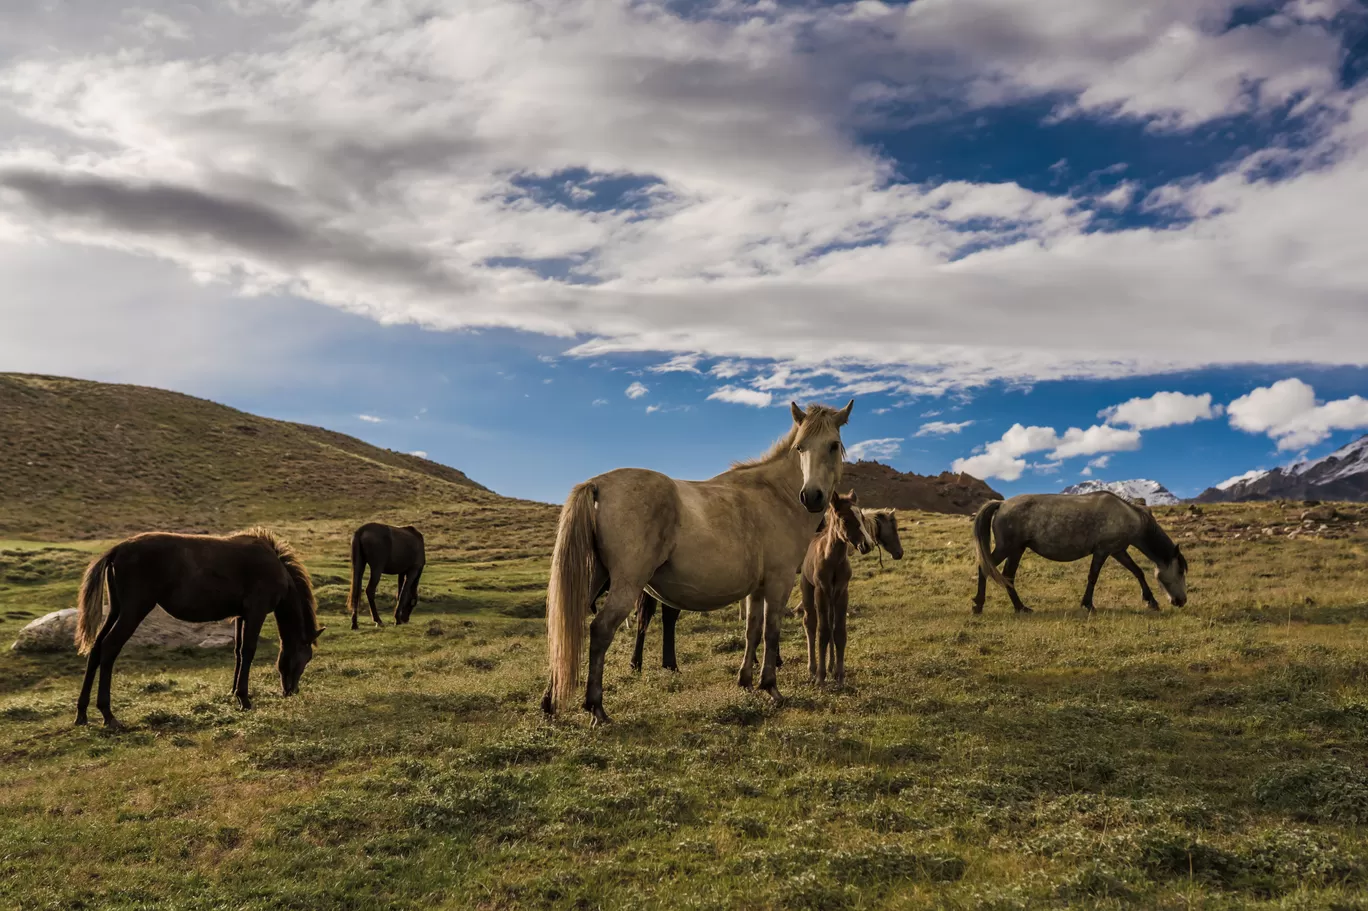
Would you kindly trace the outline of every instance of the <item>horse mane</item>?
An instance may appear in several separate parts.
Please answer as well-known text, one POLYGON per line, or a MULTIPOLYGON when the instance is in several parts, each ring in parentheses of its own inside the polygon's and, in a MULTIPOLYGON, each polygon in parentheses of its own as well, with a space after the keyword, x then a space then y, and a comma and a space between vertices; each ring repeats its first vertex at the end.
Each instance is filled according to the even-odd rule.
MULTIPOLYGON (((835 422, 839 410, 819 404, 809 404, 802 424, 793 424, 784 435, 777 440, 764 455, 751 459, 732 462, 731 470, 740 470, 768 465, 783 458, 806 437, 819 431, 834 432, 839 436, 839 428, 835 422)), ((845 458, 845 447, 842 441, 840 454, 843 462, 845 458)))
POLYGON ((1151 559, 1157 557, 1166 561, 1172 561, 1176 555, 1182 571, 1186 575, 1187 562, 1179 547, 1163 529, 1149 509, 1129 504, 1141 511, 1144 516, 1145 524, 1142 536, 1144 547, 1151 559))
POLYGON ((317 606, 310 575, 294 548, 270 530, 259 525, 236 533, 229 537, 255 537, 272 547, 277 557, 291 577, 299 601, 306 634, 313 635, 318 631, 317 606))

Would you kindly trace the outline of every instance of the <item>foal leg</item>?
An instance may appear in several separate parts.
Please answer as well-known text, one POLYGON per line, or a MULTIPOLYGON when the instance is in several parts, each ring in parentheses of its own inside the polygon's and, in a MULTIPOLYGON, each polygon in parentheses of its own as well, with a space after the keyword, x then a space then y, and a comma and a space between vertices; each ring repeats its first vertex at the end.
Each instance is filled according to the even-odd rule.
POLYGON ((250 668, 253 660, 267 611, 254 605, 245 609, 245 616, 238 621, 242 624, 240 666, 235 684, 235 691, 240 707, 244 710, 249 710, 252 706, 248 693, 250 668))
POLYGON ((800 582, 800 601, 806 635, 808 655, 808 666, 810 682, 817 682, 817 631, 818 621, 814 586, 804 578, 800 582))
POLYGON ((678 672, 676 653, 675 629, 681 611, 667 605, 661 605, 662 631, 663 635, 662 644, 662 668, 678 672))
POLYGON ((370 564, 370 579, 366 589, 366 595, 372 619, 376 626, 383 625, 377 609, 375 597, 381 577, 381 566, 377 564, 370 564))
POLYGON ((746 630, 746 644, 741 668, 738 675, 738 685, 748 690, 753 689, 753 680, 754 664, 763 628, 763 600, 759 592, 746 597, 745 604, 746 630))
POLYGON ((1095 609, 1093 601, 1095 585, 1101 570, 1109 555, 1102 552, 1093 554, 1086 588, 1081 602, 1083 607, 1091 614, 1095 609))
POLYGON ((639 672, 642 668, 643 664, 643 654, 647 628, 656 611, 657 603, 655 599, 643 592, 637 608, 637 628, 633 655, 630 665, 631 670, 639 672))
POLYGON ((1024 548, 1008 556, 1006 564, 1003 569, 1003 575, 1012 584, 1008 592, 1016 612, 1033 612, 1023 603, 1016 590, 1015 577, 1024 552, 1024 548))
POLYGON ((1160 606, 1148 584, 1144 571, 1130 556, 1127 550, 1123 550, 1111 555, 1114 559, 1133 574, 1139 582, 1144 602, 1151 610, 1160 611, 1160 606))
POLYGON ((828 660, 831 646, 831 605, 830 592, 823 586, 818 586, 815 595, 815 612, 817 616, 818 652, 816 683, 819 687, 825 685, 829 664, 828 660))
POLYGON ((847 635, 848 588, 843 588, 835 595, 833 632, 835 665, 834 672, 835 683, 839 687, 843 686, 845 681, 844 668, 844 663, 847 635))
POLYGON ((596 724, 606 724, 611 720, 604 710, 602 704, 603 691, 602 682, 606 653, 618 628, 628 617, 642 594, 645 580, 632 584, 619 585, 615 580, 610 589, 604 605, 590 625, 589 672, 584 708, 591 713, 596 724))

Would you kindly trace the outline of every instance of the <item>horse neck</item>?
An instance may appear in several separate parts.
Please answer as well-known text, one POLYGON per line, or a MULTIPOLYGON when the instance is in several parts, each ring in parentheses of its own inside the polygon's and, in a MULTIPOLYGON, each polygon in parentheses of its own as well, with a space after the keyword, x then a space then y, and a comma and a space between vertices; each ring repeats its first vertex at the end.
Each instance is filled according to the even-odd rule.
POLYGON ((1152 516, 1147 514, 1145 524, 1136 546, 1148 559, 1157 564, 1166 563, 1172 559, 1177 546, 1152 516))
POLYGON ((275 611, 277 626, 282 643, 288 646, 294 646, 304 641, 307 634, 302 608, 297 597, 292 591, 280 604, 275 611))
POLYGON ((846 553, 846 549, 851 543, 846 533, 842 516, 834 510, 829 509, 826 514, 827 526, 822 536, 824 553, 828 558, 846 553))

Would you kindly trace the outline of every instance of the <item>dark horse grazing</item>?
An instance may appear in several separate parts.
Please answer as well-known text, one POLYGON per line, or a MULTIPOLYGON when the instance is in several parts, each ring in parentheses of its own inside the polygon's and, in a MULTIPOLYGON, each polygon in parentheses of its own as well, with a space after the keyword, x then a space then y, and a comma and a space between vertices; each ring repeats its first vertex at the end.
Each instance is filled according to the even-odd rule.
POLYGON ((392 574, 399 576, 399 589, 394 614, 396 625, 407 623, 417 600, 417 588, 425 563, 424 538, 414 526, 397 527, 378 523, 367 523, 354 532, 351 548, 352 575, 349 601, 352 629, 358 629, 357 615, 362 579, 368 565, 371 573, 366 593, 372 619, 377 626, 383 625, 376 607, 375 596, 381 575, 392 574))
POLYGON ((978 564, 978 586, 972 612, 981 613, 985 600, 987 576, 1006 589, 1017 612, 1029 612, 1015 589, 1015 576, 1023 553, 1027 548, 1055 562, 1072 562, 1091 555, 1092 561, 1082 606, 1093 612, 1093 593, 1100 570, 1110 556, 1137 577, 1145 603, 1153 610, 1160 609, 1141 569, 1126 551, 1132 545, 1157 565, 1155 574, 1173 606, 1185 606, 1187 562, 1180 549, 1158 524, 1150 510, 1106 491, 1079 495, 1058 494, 1020 495, 1004 501, 989 501, 976 513, 973 524, 978 564), (990 553, 990 529, 998 544, 990 553), (1005 558, 1006 564, 1000 573, 996 566, 1005 558))
MULTIPOLYGON (((675 644, 675 630, 680 611, 667 605, 662 605, 647 592, 643 592, 637 606, 637 633, 630 668, 635 671, 641 671, 644 661, 644 646, 648 627, 659 606, 663 627, 661 667, 668 670, 678 671, 675 644)), ((887 550, 894 560, 899 560, 904 556, 893 509, 865 510, 855 507, 856 514, 860 516, 867 536, 874 545, 887 550)), ((776 648, 776 667, 782 667, 783 661, 776 648)), ((801 605, 790 611, 794 615, 802 615, 803 609, 801 605)), ((825 529, 826 517, 818 530, 819 536, 825 529)))
POLYGON ((847 495, 833 494, 825 519, 825 529, 810 542, 802 567, 800 586, 801 604, 807 638, 809 675, 817 685, 825 685, 830 653, 830 667, 837 684, 843 684, 849 582, 852 575, 848 549, 853 544, 864 555, 874 548, 856 505, 856 496, 853 491, 847 495))
POLYGON ((90 658, 79 699, 76 725, 86 725, 90 693, 97 669, 101 672, 97 704, 107 727, 120 728, 110 709, 110 689, 113 663, 135 629, 158 604, 171 616, 186 622, 212 622, 237 617, 233 690, 243 709, 250 708, 248 676, 265 616, 274 612, 280 636, 278 667, 284 695, 294 695, 320 633, 309 574, 290 546, 261 527, 226 536, 149 533, 125 539, 89 565, 81 586, 76 644, 90 658), (105 588, 109 595, 109 612, 101 627, 105 588))

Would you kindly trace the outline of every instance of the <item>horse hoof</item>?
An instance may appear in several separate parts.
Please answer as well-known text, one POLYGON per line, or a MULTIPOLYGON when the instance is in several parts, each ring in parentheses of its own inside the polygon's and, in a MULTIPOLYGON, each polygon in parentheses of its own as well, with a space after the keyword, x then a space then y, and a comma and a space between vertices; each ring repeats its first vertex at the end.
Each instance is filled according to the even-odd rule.
POLYGON ((982 614, 983 610, 983 604, 973 604, 971 608, 972 613, 976 615, 982 614))
POLYGON ((125 725, 112 716, 104 720, 105 729, 109 732, 114 733, 121 733, 127 730, 125 725))
POLYGON ((770 697, 775 706, 780 706, 784 703, 784 699, 777 689, 777 686, 771 686, 763 689, 770 697))
POLYGON ((663 664, 662 669, 675 673, 680 673, 679 669, 677 664, 672 663, 670 664, 663 664))
POLYGON ((594 727, 611 724, 611 719, 600 705, 595 705, 589 708, 592 717, 590 725, 594 727))
POLYGON ((351 630, 358 630, 359 626, 358 622, 353 618, 351 625, 351 630))
POLYGON ((1159 612, 1161 609, 1160 605, 1156 601, 1147 602, 1148 609, 1155 612, 1159 612))
POLYGON ((635 663, 637 662, 632 662, 629 666, 630 670, 637 673, 641 672, 642 668, 641 664, 635 663))
POLYGON ((555 707, 549 688, 544 694, 541 704, 541 709, 543 713, 549 717, 555 715, 555 707))
POLYGON ((85 713, 81 713, 77 715, 74 724, 77 726, 84 726, 88 725, 88 719, 85 713))
POLYGON ((1017 608, 1017 613, 1032 613, 1033 611, 1031 608, 1024 606, 1017 608))

